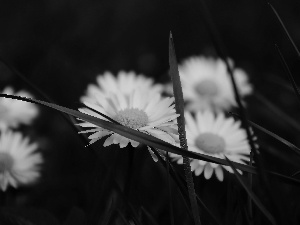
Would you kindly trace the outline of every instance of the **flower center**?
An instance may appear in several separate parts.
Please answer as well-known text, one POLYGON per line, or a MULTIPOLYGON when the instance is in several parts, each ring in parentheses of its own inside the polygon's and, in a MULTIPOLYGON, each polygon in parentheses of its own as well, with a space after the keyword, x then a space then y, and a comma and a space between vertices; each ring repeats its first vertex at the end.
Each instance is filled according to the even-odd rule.
POLYGON ((147 125, 148 121, 148 117, 146 113, 143 111, 139 109, 135 108, 127 108, 123 110, 120 110, 117 114, 115 118, 115 120, 125 126, 129 127, 133 129, 137 129, 146 125, 147 125))
POLYGON ((212 80, 208 79, 205 79, 196 85, 195 88, 196 91, 199 95, 204 96, 210 97, 214 96, 218 94, 218 87, 216 83, 212 80))
POLYGON ((0 153, 0 174, 4 173, 6 171, 10 171, 12 169, 13 163, 14 162, 12 156, 10 154, 4 153, 0 153))
POLYGON ((203 133, 198 136, 195 141, 195 145, 204 152, 213 154, 214 153, 220 153, 225 151, 225 142, 224 138, 223 138, 218 135, 212 133, 206 132, 208 133, 203 133))

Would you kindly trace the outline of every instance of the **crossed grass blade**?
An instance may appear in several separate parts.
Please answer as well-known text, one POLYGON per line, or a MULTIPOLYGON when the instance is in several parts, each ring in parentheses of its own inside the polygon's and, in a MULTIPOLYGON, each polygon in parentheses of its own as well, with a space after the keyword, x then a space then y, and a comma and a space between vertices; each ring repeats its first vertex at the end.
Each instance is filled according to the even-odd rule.
MULTIPOLYGON (((177 185, 180 195, 184 201, 184 205, 191 220, 193 219, 193 217, 191 213, 191 209, 189 204, 189 199, 187 193, 185 184, 182 181, 179 177, 179 173, 177 173, 171 163, 169 161, 169 172, 172 178, 177 185)), ((164 160, 156 148, 151 148, 153 152, 156 156, 158 161, 166 168, 167 168, 167 161, 164 160)))
MULTIPOLYGON (((188 197, 186 193, 186 187, 184 178, 182 177, 180 173, 176 172, 174 168, 170 162, 164 161, 155 149, 154 150, 152 149, 154 153, 155 154, 156 154, 158 159, 162 164, 165 168, 166 167, 168 166, 165 164, 169 163, 170 173, 173 179, 180 191, 180 193, 185 201, 184 202, 188 213, 192 218, 192 215, 190 215, 190 209, 188 204, 187 204, 189 201, 188 197)), ((212 212, 205 204, 200 198, 196 193, 196 195, 197 201, 210 216, 215 224, 220 225, 221 225, 220 219, 215 216, 212 212)))
MULTIPOLYGON (((180 155, 190 158, 202 160, 213 163, 225 165, 229 165, 226 160, 202 154, 189 151, 182 150, 181 148, 174 146, 166 142, 154 137, 135 130, 128 127, 123 126, 116 124, 88 115, 72 109, 43 101, 34 99, 17 96, 12 95, 0 94, 0 97, 10 98, 24 101, 41 105, 46 106, 53 109, 70 115, 91 123, 103 128, 117 133, 125 137, 150 146, 180 155)), ((295 179, 272 171, 265 171, 269 174, 277 177, 289 183, 294 184, 300 185, 300 180, 295 179)), ((242 171, 254 174, 258 174, 255 167, 233 162, 234 166, 242 171)))
POLYGON ((272 224, 275 225, 277 224, 273 216, 272 215, 265 207, 261 202, 258 197, 254 194, 249 186, 242 180, 241 176, 236 169, 232 162, 225 156, 224 156, 227 162, 228 162, 230 167, 232 168, 235 175, 240 184, 241 184, 246 191, 248 195, 261 211, 272 224))

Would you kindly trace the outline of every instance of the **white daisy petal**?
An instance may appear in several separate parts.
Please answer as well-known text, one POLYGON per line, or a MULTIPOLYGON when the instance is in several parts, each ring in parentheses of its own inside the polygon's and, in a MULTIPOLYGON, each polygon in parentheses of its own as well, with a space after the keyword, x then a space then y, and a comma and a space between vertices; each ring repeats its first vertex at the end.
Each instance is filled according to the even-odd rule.
MULTIPOLYGON (((137 76, 132 72, 130 73, 120 72, 117 78, 106 72, 105 75, 97 78, 98 87, 93 86, 89 86, 87 95, 81 98, 87 100, 84 104, 90 108, 80 108, 79 111, 98 117, 102 117, 96 112, 100 112, 121 124, 128 127, 154 136, 169 143, 175 144, 177 139, 176 122, 175 120, 178 116, 174 108, 174 98, 163 98, 160 93, 162 90, 159 85, 154 85, 152 80, 141 76, 137 76)), ((105 136, 111 134, 105 141, 103 146, 108 146, 112 144, 119 144, 120 148, 126 147, 130 141, 132 147, 137 147, 140 143, 121 136, 111 131, 106 130, 93 124, 84 121, 78 125, 87 129, 79 133, 90 133, 89 139, 91 144, 105 136)))
POLYGON ((133 147, 137 147, 139 144, 140 143, 133 140, 130 140, 130 142, 133 147))
POLYGON ((219 166, 215 168, 215 172, 216 176, 217 177, 219 181, 223 181, 224 177, 224 173, 221 167, 222 166, 219 166))
MULTIPOLYGON (((245 164, 245 161, 249 161, 250 147, 247 140, 246 133, 240 126, 240 122, 236 122, 231 118, 225 118, 224 114, 219 111, 215 117, 214 112, 206 110, 208 111, 197 111, 195 118, 191 116, 191 114, 187 113, 188 116, 186 120, 187 122, 186 136, 188 141, 189 151, 196 152, 215 157, 224 159, 224 155, 234 162, 245 164)), ((224 179, 223 168, 231 173, 233 172, 230 167, 208 162, 202 160, 192 159, 191 166, 192 171, 194 171, 196 176, 200 175, 204 169, 204 176, 206 179, 210 179, 214 171, 218 180, 221 181, 224 179)), ((170 154, 172 158, 181 162, 182 162, 182 158, 173 154, 170 154)))
MULTIPOLYGON (((152 93, 162 93, 163 86, 159 84, 154 84, 154 79, 148 78, 141 74, 137 76, 134 72, 130 72, 120 71, 116 77, 111 73, 107 71, 103 75, 99 75, 96 79, 98 85, 89 85, 86 93, 85 98, 90 100, 90 102, 95 102, 96 96, 105 95, 108 93, 114 93, 119 92, 125 95, 129 96, 131 92, 138 88, 144 90, 148 91, 152 93)), ((103 100, 99 101, 102 102, 103 100)))
POLYGON ((204 172, 204 176, 206 179, 210 179, 212 175, 214 170, 211 166, 210 163, 207 163, 205 166, 204 172))
POLYGON ((108 137, 105 141, 103 145, 105 147, 110 146, 112 143, 113 145, 114 135, 113 133, 112 135, 108 137))
POLYGON ((195 170, 195 175, 198 176, 203 172, 204 168, 204 166, 203 165, 199 165, 195 170))
POLYGON ((2 191, 6 191, 9 186, 16 188, 20 185, 25 185, 34 182, 39 176, 39 167, 43 160, 40 154, 35 152, 38 147, 38 145, 34 143, 29 145, 29 139, 23 137, 21 133, 15 132, 6 129, 1 130, 0 139, 0 187, 2 191))
MULTIPOLYGON (((226 68, 225 62, 220 59, 207 58, 199 56, 201 57, 191 57, 182 62, 179 66, 179 72, 181 77, 183 94, 185 100, 188 104, 189 109, 195 111, 206 109, 209 109, 217 112, 219 111, 226 110, 233 106, 236 106, 236 103, 231 81, 226 68)), ((252 93, 252 88, 247 79, 247 74, 242 70, 235 67, 233 71, 236 82, 241 97, 252 93)), ((173 93, 171 86, 168 83, 166 89, 169 93, 173 93)))
MULTIPOLYGON (((20 124, 24 124, 26 125, 30 124, 37 115, 38 113, 38 109, 36 105, 32 103, 27 102, 9 98, 0 98, 0 115, 1 113, 0 122, 0 128, 3 129, 11 128, 15 128, 19 127, 20 124)), ((29 98, 33 97, 28 93, 24 91, 14 92, 14 91, 11 87, 6 87, 1 93, 5 94, 20 96, 29 98)))

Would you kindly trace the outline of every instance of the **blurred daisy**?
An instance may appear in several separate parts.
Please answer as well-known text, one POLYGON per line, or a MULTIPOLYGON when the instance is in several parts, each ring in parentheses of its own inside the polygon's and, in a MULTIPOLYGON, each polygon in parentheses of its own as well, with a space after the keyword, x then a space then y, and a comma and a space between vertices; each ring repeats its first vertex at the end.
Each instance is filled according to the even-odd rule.
MULTIPOLYGON (((36 105, 34 104, 23 101, 7 98, 0 98, 0 128, 4 129, 9 128, 15 128, 19 126, 20 124, 24 124, 28 125, 37 115, 38 113, 38 109, 36 105)), ((15 93, 14 94, 14 90, 10 87, 6 87, 2 92, 2 93, 6 94, 19 96, 32 98, 32 96, 28 93, 24 91, 19 91, 15 93)))
POLYGON ((0 137, 0 187, 4 192, 10 184, 13 188, 17 188, 20 185, 28 184, 34 182, 39 176, 39 164, 41 164, 43 160, 42 159, 41 154, 35 152, 38 146, 36 143, 29 144, 29 138, 24 138, 21 133, 17 132, 13 132, 8 130, 2 130, 0 137))
POLYGON ((134 89, 139 89, 153 93, 162 93, 163 86, 159 84, 154 84, 154 80, 146 77, 142 75, 138 75, 133 72, 128 72, 120 71, 116 77, 111 72, 105 72, 104 74, 97 77, 97 85, 91 84, 87 87, 86 95, 81 98, 81 102, 87 101, 92 102, 90 101, 95 101, 95 96, 100 93, 100 94, 120 92, 128 97, 134 89))
MULTIPOLYGON (((201 109, 211 109, 215 111, 221 111, 237 105, 230 77, 227 71, 226 64, 221 59, 217 59, 201 57, 192 57, 187 59, 179 66, 179 70, 181 79, 184 98, 187 103, 187 109, 190 111, 197 111, 201 109)), ((252 92, 252 88, 248 81, 247 75, 243 70, 236 68, 234 71, 234 75, 241 98, 242 97, 251 93, 252 92)), ((166 89, 170 90, 170 86, 166 89)))
MULTIPOLYGON (((99 94, 95 95, 95 102, 83 102, 86 106, 96 111, 93 111, 87 108, 80 108, 79 111, 101 119, 108 120, 97 113, 98 111, 123 125, 131 128, 151 135, 170 143, 175 143, 174 136, 177 132, 176 127, 176 119, 178 116, 175 112, 174 98, 162 98, 159 93, 154 94, 148 91, 136 90, 130 93, 128 99, 126 94, 118 92, 107 94, 99 94)), ((111 131, 102 128, 87 122, 79 123, 79 127, 92 128, 81 133, 93 133, 89 138, 91 144, 105 136, 109 136, 104 143, 104 147, 114 144, 119 144, 120 148, 126 147, 130 142, 133 147, 137 147, 140 143, 129 139, 111 131)))
MULTIPOLYGON (((234 162, 245 164, 244 160, 249 161, 250 147, 247 138, 246 131, 240 128, 240 121, 235 122, 233 118, 225 118, 224 114, 220 112, 215 118, 214 114, 210 111, 206 111, 202 112, 198 111, 195 120, 188 111, 185 113, 186 125, 186 133, 189 150, 197 153, 201 153, 219 158, 225 159, 224 155, 230 160, 234 162)), ((191 159, 191 168, 197 177, 203 172, 206 179, 210 179, 214 171, 219 181, 223 181, 224 176, 222 168, 224 168, 231 173, 233 173, 233 171, 230 167, 195 159, 191 159)), ((171 156, 178 160, 179 165, 183 163, 182 157, 171 153, 171 156)))

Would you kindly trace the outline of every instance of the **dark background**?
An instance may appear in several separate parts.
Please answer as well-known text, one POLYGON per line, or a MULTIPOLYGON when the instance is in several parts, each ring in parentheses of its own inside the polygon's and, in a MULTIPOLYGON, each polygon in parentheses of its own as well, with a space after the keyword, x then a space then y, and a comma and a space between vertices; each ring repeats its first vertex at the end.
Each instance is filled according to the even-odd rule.
MULTIPOLYGON (((79 108, 79 97, 83 95, 88 83, 95 83, 95 77, 107 70, 116 73, 121 70, 132 70, 153 78, 158 82, 168 83, 168 41, 170 29, 172 30, 178 61, 193 55, 217 56, 216 51, 203 21, 199 1, 124 0, 97 1, 91 0, 49 0, 5 1, 1 0, 0 5, 0 57, 20 72, 31 82, 59 104, 75 109, 79 108)), ((291 89, 283 66, 275 49, 274 44, 279 46, 298 83, 300 68, 299 60, 293 48, 268 5, 264 1, 228 0, 214 0, 206 2, 228 54, 235 62, 237 66, 243 68, 248 74, 256 95, 247 98, 248 115, 254 121, 296 144, 300 144, 298 136, 299 132, 299 108, 296 97, 291 89), (257 96, 258 93, 266 98, 266 102, 257 96)), ((56 111, 40 107, 40 115, 31 127, 21 127, 22 131, 40 144, 45 160, 40 181, 37 186, 10 191, 10 200, 8 206, 19 209, 24 207, 45 210, 54 216, 60 222, 65 221, 73 208, 83 214, 93 208, 92 198, 87 197, 94 183, 104 188, 107 175, 101 164, 108 168, 116 167, 115 178, 123 187, 129 148, 119 150, 117 147, 103 148, 100 143, 93 145, 93 150, 86 148, 79 137, 56 111)), ((136 162, 135 169, 140 172, 136 176, 135 186, 139 200, 132 200, 138 205, 144 205, 155 217, 166 224, 169 218, 165 215, 168 205, 163 199, 167 197, 164 168, 152 162, 147 151, 139 151, 135 156, 136 162)), ((300 2, 293 0, 271 2, 279 13, 296 44, 300 44, 300 2)), ((222 189, 219 196, 214 193, 209 195, 203 194, 205 202, 215 209, 216 214, 225 220, 224 212, 227 202, 216 207, 213 203, 226 197, 228 182, 220 183, 214 179, 201 186, 199 193, 222 189)), ((17 89, 27 89, 38 99, 43 98, 33 90, 3 64, 0 64, 0 88, 10 85, 17 89)), ((266 153, 266 166, 290 174, 296 171, 296 166, 278 158, 278 151, 272 156, 266 153)), ((284 146, 259 131, 258 136, 266 148, 288 151, 284 146)), ((103 214, 109 202, 101 196, 103 203, 99 210, 103 214)), ((177 211, 183 213, 181 200, 176 200, 177 211)), ((282 186, 286 193, 294 193, 290 186, 282 186)), ((282 200, 282 210, 288 204, 288 200, 282 200)), ((202 176, 196 183, 205 182, 202 176)), ((286 199, 294 198, 294 203, 298 197, 293 196, 286 199)), ((297 219, 290 218, 296 224, 297 219)), ((184 221, 178 212, 178 217, 184 221)), ((230 182, 234 181, 228 176, 230 182)))

